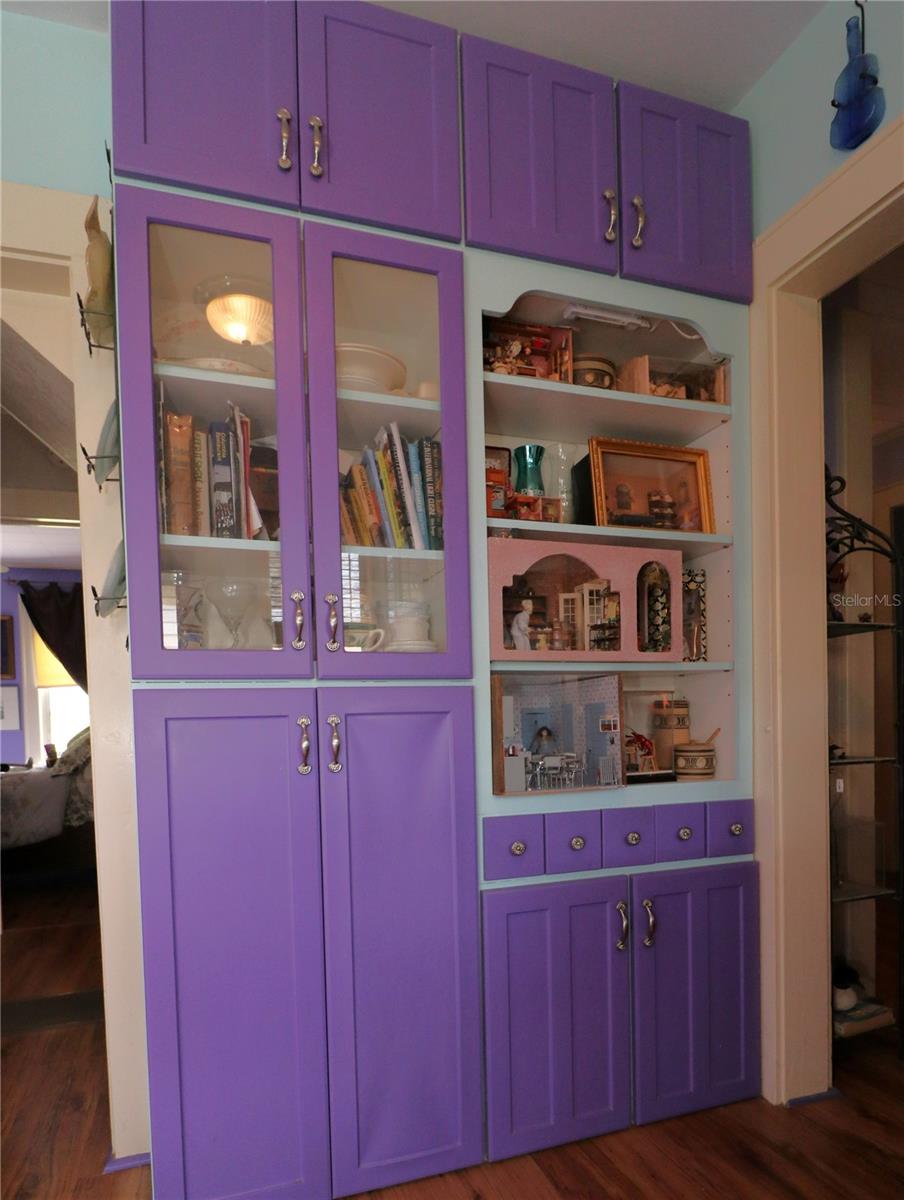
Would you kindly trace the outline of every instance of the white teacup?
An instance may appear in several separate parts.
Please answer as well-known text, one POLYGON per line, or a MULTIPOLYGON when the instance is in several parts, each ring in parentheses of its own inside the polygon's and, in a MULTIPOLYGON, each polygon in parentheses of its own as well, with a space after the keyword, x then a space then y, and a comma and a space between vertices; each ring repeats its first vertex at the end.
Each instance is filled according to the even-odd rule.
POLYGON ((425 616, 406 615, 393 618, 390 622, 390 630, 392 641, 397 644, 401 643, 424 642, 429 639, 429 618, 425 616))
POLYGON ((346 650, 356 650, 364 652, 372 652, 378 649, 383 644, 386 634, 382 628, 362 623, 345 623, 343 627, 343 640, 346 650))
POLYGON ((420 383, 417 389, 417 394, 419 398, 431 401, 437 401, 439 398, 439 385, 437 381, 433 380, 427 380, 420 383))

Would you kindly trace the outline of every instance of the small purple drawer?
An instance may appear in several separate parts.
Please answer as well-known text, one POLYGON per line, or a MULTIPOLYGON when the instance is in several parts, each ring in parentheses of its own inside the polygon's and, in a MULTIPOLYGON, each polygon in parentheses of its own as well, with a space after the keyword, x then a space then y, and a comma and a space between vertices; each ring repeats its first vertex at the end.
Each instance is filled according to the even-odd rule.
POLYGON ((653 807, 636 807, 604 810, 602 814, 603 866, 607 868, 632 866, 653 863, 656 858, 655 820, 653 807))
POLYGON ((655 813, 656 862, 664 862, 697 859, 706 857, 706 806, 701 803, 656 806, 655 813))
POLYGON ((716 802, 708 802, 706 819, 708 856, 714 857, 749 854, 754 852, 754 816, 753 801, 748 799, 716 802))
POLYGON ((483 822, 484 854, 484 878, 489 880, 541 875, 545 872, 543 814, 485 818, 483 822))
POLYGON ((556 874, 598 869, 602 868, 601 827, 601 815, 599 810, 572 812, 559 812, 545 815, 546 874, 556 874))

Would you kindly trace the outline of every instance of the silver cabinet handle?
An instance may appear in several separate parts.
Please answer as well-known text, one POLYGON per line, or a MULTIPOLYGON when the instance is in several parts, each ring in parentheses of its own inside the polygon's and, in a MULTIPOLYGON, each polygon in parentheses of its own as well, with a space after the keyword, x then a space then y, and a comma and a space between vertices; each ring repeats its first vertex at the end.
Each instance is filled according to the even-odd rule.
POLYGON ((290 597, 296 606, 295 617, 295 627, 296 635, 291 644, 295 650, 303 650, 306 646, 306 642, 303 637, 303 632, 304 618, 302 605, 305 598, 304 593, 296 589, 291 592, 290 597))
POLYGON ((616 942, 616 949, 623 952, 627 946, 630 930, 628 914, 628 907, 626 901, 619 901, 615 907, 621 918, 621 936, 616 942))
POLYGON ((640 249, 643 245, 643 239, 642 235, 646 222, 646 216, 644 203, 643 199, 640 195, 636 195, 631 202, 637 213, 637 224, 635 233, 631 241, 632 247, 640 249))
POLYGON ((516 857, 519 857, 525 854, 527 848, 526 843, 516 840, 509 846, 510 854, 516 857))
POLYGON ((331 728, 330 743, 330 748, 332 756, 332 761, 328 763, 328 770, 332 773, 339 773, 342 769, 342 765, 339 759, 341 748, 341 741, 339 733, 339 727, 341 723, 341 719, 337 714, 332 714, 326 719, 331 728))
POLYGON ((641 834, 636 831, 631 831, 626 836, 625 840, 628 845, 633 847, 638 845, 641 841, 641 834))
POLYGON ((731 823, 730 830, 731 836, 738 837, 744 833, 744 828, 743 824, 739 822, 731 823))
POLYGON ((320 157, 323 141, 323 137, 322 133, 324 126, 322 119, 317 116, 312 116, 308 122, 309 126, 313 131, 313 150, 314 154, 313 161, 309 168, 310 174, 315 177, 322 177, 324 169, 320 162, 320 157))
POLYGON ((286 107, 280 107, 276 114, 281 126, 281 154, 277 161, 280 169, 284 171, 290 170, 293 162, 289 156, 290 124, 293 115, 286 107))
POLYGON ((643 945, 648 948, 654 946, 654 941, 656 929, 656 919, 652 900, 644 899, 642 902, 643 908, 646 910, 648 922, 648 931, 647 935, 643 940, 643 945))
POLYGON ((608 201, 609 211, 609 224, 604 236, 604 240, 610 243, 616 240, 617 209, 616 200, 616 192, 610 188, 606 188, 602 194, 604 200, 608 201))
POLYGON ((678 829, 678 838, 685 842, 691 839, 693 834, 691 827, 685 826, 678 829))
POLYGON ((338 613, 337 609, 338 599, 338 595, 331 592, 325 595, 324 599, 328 606, 328 624, 330 636, 326 644, 326 650, 333 652, 338 651, 340 647, 337 637, 338 627, 338 613))
POLYGON ((309 761, 309 757, 311 746, 311 741, 309 733, 309 729, 311 724, 311 718, 307 716, 301 716, 297 719, 297 723, 301 730, 300 746, 301 760, 297 767, 298 773, 302 775, 307 775, 312 771, 312 767, 309 761))
POLYGON ((585 838, 579 835, 575 835, 570 841, 570 846, 573 851, 580 851, 585 847, 586 843, 585 838))

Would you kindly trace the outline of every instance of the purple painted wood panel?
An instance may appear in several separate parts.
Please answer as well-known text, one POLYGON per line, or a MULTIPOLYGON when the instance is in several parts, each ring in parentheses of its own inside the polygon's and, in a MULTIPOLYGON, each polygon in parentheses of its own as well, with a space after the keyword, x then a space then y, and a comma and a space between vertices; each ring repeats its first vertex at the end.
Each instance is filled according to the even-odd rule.
POLYGON ((301 152, 301 203, 305 210, 458 240, 461 231, 457 59, 457 34, 450 28, 370 4, 335 0, 325 3, 308 0, 298 4, 301 152), (310 171, 314 158, 312 116, 323 121, 319 176, 310 171))
POLYGON ((299 184, 295 5, 287 0, 134 0, 111 4, 113 83, 113 161, 117 172, 292 206, 299 204, 299 184), (276 111, 284 106, 293 114, 288 151, 293 167, 281 170, 281 126, 276 111))
POLYGON ((655 818, 656 862, 664 862, 704 858, 706 854, 706 805, 701 803, 688 803, 684 804, 655 806, 655 818))
POLYGON ((754 862, 635 876, 631 882, 633 928, 635 1088, 635 1121, 641 1124, 758 1095, 760 1084, 759 966, 757 868, 754 862), (652 946, 643 944, 650 930, 645 900, 651 902, 655 925, 652 946))
POLYGON ((334 1196, 351 1194, 473 1164, 482 1156, 482 1129, 479 958, 472 700, 469 688, 322 689, 319 696, 330 1091, 334 1196), (339 772, 330 772, 330 715, 339 716, 339 772))
MULTIPOLYGON (((308 307, 308 381, 311 411, 312 488, 316 512, 314 525, 315 617, 319 629, 318 674, 325 679, 366 677, 376 679, 469 677, 471 670, 469 564, 467 493, 462 254, 458 251, 310 222, 304 228, 304 254, 307 294, 317 300, 308 307), (436 276, 439 300, 441 429, 443 475, 446 650, 435 652, 360 654, 326 651, 326 594, 342 595, 340 515, 337 483, 338 431, 337 427, 333 263, 335 258, 358 259, 436 276)), ((340 601, 338 640, 343 643, 343 615, 340 601)))
POLYGON ((462 36, 462 72, 467 243, 615 274, 617 267, 617 241, 606 241, 610 210, 602 192, 617 189, 613 88, 610 77, 474 37, 462 36))
POLYGON ((169 1200, 205 1200, 226 1195, 285 1200, 323 1200, 330 1190, 318 789, 316 768, 304 777, 299 772, 299 715, 316 718, 314 691, 278 688, 261 690, 143 690, 135 693, 136 759, 154 1193, 169 1200))
POLYGON ((629 954, 616 948, 622 921, 615 904, 627 901, 628 887, 625 878, 601 879, 489 891, 483 894, 488 1147, 493 1160, 621 1128, 628 1124, 630 1103, 629 954))
POLYGON ((720 857, 753 853, 755 842, 754 817, 754 806, 752 798, 739 800, 708 802, 706 806, 706 813, 708 856, 713 857, 720 857))
POLYGON ((544 874, 545 869, 544 840, 544 819, 542 814, 531 814, 483 818, 484 878, 488 880, 504 879, 544 874))
MULTIPOLYGON (((120 185, 115 189, 116 258, 120 288, 118 300, 118 337, 126 539, 132 672, 134 678, 161 679, 307 677, 313 673, 311 633, 303 650, 293 650, 295 604, 290 593, 297 588, 305 594, 306 628, 311 629, 304 376, 301 337, 301 256, 297 222, 292 218, 204 200, 120 185), (293 467, 279 472, 280 546, 284 613, 282 650, 211 650, 189 652, 163 649, 159 556, 155 411, 148 247, 148 227, 155 222, 226 234, 268 243, 272 252, 276 405, 280 459, 293 467)), ((224 406, 228 391, 228 376, 224 376, 224 406)))
POLYGON ((752 231, 749 126, 739 118, 627 83, 617 84, 620 183, 621 275, 629 278, 749 303, 752 295, 752 231), (639 223, 634 198, 642 198, 646 217, 640 248, 632 243, 639 223))
POLYGON ((584 811, 549 813, 544 816, 547 875, 600 869, 602 865, 601 814, 597 809, 584 811))
POLYGON ((631 808, 602 810, 603 865, 608 868, 640 865, 654 862, 656 853, 654 808, 649 807, 633 807, 631 808))

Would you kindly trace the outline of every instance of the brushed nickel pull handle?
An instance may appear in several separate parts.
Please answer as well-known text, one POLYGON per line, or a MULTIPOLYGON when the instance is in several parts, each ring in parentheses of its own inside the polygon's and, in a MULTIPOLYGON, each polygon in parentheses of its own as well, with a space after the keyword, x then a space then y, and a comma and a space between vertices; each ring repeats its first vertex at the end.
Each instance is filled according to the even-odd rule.
POLYGON ((286 107, 280 107, 276 114, 281 126, 281 154, 277 161, 280 169, 284 171, 290 170, 293 162, 289 156, 290 126, 292 114, 286 107))
POLYGON ((646 910, 648 922, 648 931, 647 935, 643 940, 643 945, 648 948, 652 947, 654 943, 656 928, 656 919, 652 900, 644 899, 642 902, 643 908, 646 910))
POLYGON ((341 723, 340 716, 333 714, 327 718, 327 723, 331 726, 330 745, 332 756, 332 760, 328 765, 328 770, 332 773, 339 773, 342 769, 342 765, 339 759, 341 748, 341 741, 339 733, 339 727, 341 723))
POLYGON ((621 936, 616 942, 616 949, 623 952, 627 947, 630 930, 628 914, 628 907, 626 901, 619 901, 616 906, 616 910, 620 914, 621 920, 621 936))
POLYGON ((642 235, 646 222, 646 218, 645 207, 643 199, 640 195, 636 195, 631 202, 637 213, 637 225, 635 233, 631 241, 632 247, 640 249, 643 245, 643 239, 642 235))
POLYGON ((744 831, 744 827, 742 823, 738 822, 733 822, 730 827, 730 832, 732 836, 737 837, 741 836, 744 831))
POLYGON ((616 240, 617 209, 616 200, 616 192, 611 188, 607 188, 602 193, 603 199, 607 201, 609 206, 609 224, 604 236, 604 240, 610 243, 616 240))
POLYGON ((326 644, 326 649, 331 652, 339 651, 340 646, 337 637, 339 619, 337 610, 338 598, 337 594, 331 592, 326 594, 324 598, 328 606, 328 624, 330 637, 326 644))
POLYGON ((302 775, 307 775, 312 771, 312 767, 309 761, 309 757, 311 746, 311 741, 309 733, 309 728, 311 724, 311 718, 307 716, 301 716, 297 719, 297 723, 301 730, 300 748, 301 754, 301 761, 297 767, 298 773, 302 775))
POLYGON ((318 178, 322 176, 324 169, 320 162, 320 156, 322 148, 324 122, 317 116, 312 116, 309 120, 308 124, 313 131, 313 145, 314 157, 309 169, 311 175, 318 178))
POLYGON ((691 839, 693 834, 692 828, 687 826, 681 826, 678 831, 678 839, 686 842, 691 839))
POLYGON ((525 854, 527 847, 523 841, 516 840, 511 844, 509 849, 511 854, 516 857, 522 856, 525 854))
POLYGON ((625 840, 628 845, 633 847, 638 845, 641 841, 641 834, 636 831, 631 831, 626 836, 625 840))
POLYGON ((290 597, 296 606, 295 617, 295 625, 296 635, 291 644, 295 650, 303 650, 306 646, 306 642, 303 637, 303 633, 304 617, 302 604, 305 598, 304 593, 296 589, 291 592, 290 597))
POLYGON ((585 838, 580 835, 575 835, 570 841, 570 846, 573 851, 580 851, 585 847, 586 843, 585 838))

